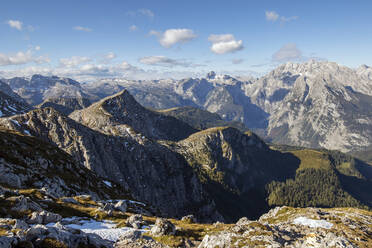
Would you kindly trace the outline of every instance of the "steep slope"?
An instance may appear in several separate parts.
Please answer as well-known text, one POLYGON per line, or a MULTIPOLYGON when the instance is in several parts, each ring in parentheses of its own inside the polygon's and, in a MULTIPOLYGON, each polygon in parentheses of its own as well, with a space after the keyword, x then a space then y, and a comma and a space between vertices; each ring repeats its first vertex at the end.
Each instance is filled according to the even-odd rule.
POLYGON ((172 116, 188 124, 196 129, 202 130, 207 129, 212 127, 225 126, 229 126, 234 127, 238 129, 243 132, 248 130, 243 123, 239 122, 231 122, 223 120, 218 114, 214 113, 194 107, 188 106, 186 107, 179 107, 168 109, 158 110, 158 112, 164 115, 172 116))
POLYGON ((1 92, 7 95, 17 101, 21 103, 26 104, 26 102, 17 94, 11 89, 9 85, 2 81, 0 81, 0 92, 1 92))
POLYGON ((99 199, 117 198, 130 195, 117 185, 112 184, 110 187, 105 184, 103 179, 77 162, 69 155, 54 145, 34 137, 6 129, 0 127, 0 185, 18 189, 38 189, 51 196, 58 198, 64 196, 71 196, 88 194, 99 199))
POLYGON ((76 111, 70 115, 71 118, 81 123, 94 129, 105 133, 126 136, 130 135, 129 127, 133 128, 134 131, 142 134, 148 138, 171 140, 179 140, 187 137, 197 131, 187 124, 173 117, 160 114, 154 111, 149 110, 143 107, 131 96, 127 90, 124 90, 116 94, 105 98, 85 109, 76 111))
POLYGON ((169 144, 170 147, 184 156, 190 165, 198 175, 210 195, 214 198, 218 210, 223 214, 230 217, 229 221, 236 220, 240 216, 257 217, 269 208, 269 206, 284 205, 307 207, 311 206, 320 207, 350 206, 359 207, 372 207, 372 199, 368 192, 368 188, 372 187, 372 168, 362 162, 340 153, 334 153, 327 151, 315 151, 299 148, 295 150, 281 151, 271 149, 253 133, 248 132, 244 134, 233 128, 227 127, 219 127, 201 131, 175 144, 169 144), (236 201, 240 204, 230 204, 236 201))
POLYGON ((130 191, 135 198, 148 203, 159 209, 163 216, 181 216, 192 213, 204 220, 217 220, 222 218, 215 209, 213 200, 205 193, 198 179, 182 157, 163 146, 131 131, 131 135, 125 138, 108 135, 93 130, 65 116, 51 108, 32 110, 26 114, 0 119, 0 125, 8 128, 40 137, 55 144, 89 168, 101 176, 111 179, 130 191))
POLYGON ((19 101, 0 91, 0 117, 4 117, 19 114, 24 113, 30 110, 31 108, 30 106, 25 103, 21 101, 19 101))

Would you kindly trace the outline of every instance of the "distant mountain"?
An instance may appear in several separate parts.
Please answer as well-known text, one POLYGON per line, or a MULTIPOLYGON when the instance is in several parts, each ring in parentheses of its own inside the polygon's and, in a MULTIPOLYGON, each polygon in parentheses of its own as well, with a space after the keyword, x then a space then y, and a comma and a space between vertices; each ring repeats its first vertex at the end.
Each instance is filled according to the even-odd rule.
MULTIPOLYGON (((335 149, 343 151, 358 151, 370 146, 372 141, 372 111, 370 107, 372 103, 372 80, 365 76, 359 76, 364 75, 361 68, 354 70, 329 62, 322 62, 310 61, 303 64, 286 63, 260 79, 256 82, 245 87, 246 94, 251 96, 252 102, 269 114, 269 122, 266 132, 273 142, 311 147, 323 147, 329 149, 335 149)), ((366 74, 370 68, 364 68, 366 74)))
POLYGON ((92 97, 83 92, 80 83, 74 80, 67 78, 63 78, 55 76, 50 76, 34 75, 30 78, 22 78, 18 77, 4 80, 11 88, 14 91, 31 105, 37 105, 42 103, 43 101, 51 98, 52 99, 63 97, 64 98, 87 98, 92 97))

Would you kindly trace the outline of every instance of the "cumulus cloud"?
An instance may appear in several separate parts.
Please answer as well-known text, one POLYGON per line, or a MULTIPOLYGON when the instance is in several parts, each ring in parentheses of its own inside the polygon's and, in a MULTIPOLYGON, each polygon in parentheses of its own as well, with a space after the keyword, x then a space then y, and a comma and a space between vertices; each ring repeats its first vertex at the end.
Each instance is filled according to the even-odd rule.
POLYGON ((80 26, 77 26, 73 27, 74 30, 86 32, 90 32, 93 30, 91 28, 80 26))
POLYGON ((129 28, 129 30, 133 32, 134 31, 138 30, 138 27, 135 25, 131 25, 129 28))
POLYGON ((212 42, 211 51, 217 54, 222 54, 229 53, 241 50, 244 48, 243 45, 243 41, 241 40, 236 40, 234 36, 231 34, 223 34, 215 35, 217 34, 213 34, 208 37, 208 41, 212 42))
POLYGON ((14 54, 6 54, 0 53, 0 66, 17 65, 25 64, 33 62, 39 64, 46 63, 50 62, 50 59, 46 56, 34 56, 34 55, 32 50, 27 50, 29 51, 23 52, 21 51, 14 54))
POLYGON ((38 51, 42 48, 39 46, 35 46, 35 50, 38 51))
POLYGON ((279 14, 274 11, 267 11, 265 12, 266 20, 275 22, 276 21, 278 20, 279 16, 279 14))
POLYGON ((184 43, 190 41, 195 38, 197 37, 191 29, 169 29, 163 32, 159 32, 153 30, 148 34, 157 36, 161 45, 166 48, 169 48, 178 43, 184 43))
POLYGON ((272 55, 272 60, 275 62, 279 62, 296 61, 303 59, 302 53, 297 47, 295 43, 288 43, 283 46, 276 52, 272 55))
POLYGON ((61 67, 67 67, 69 68, 74 67, 78 65, 86 63, 91 61, 92 60, 88 57, 80 56, 73 56, 69 58, 61 58, 59 61, 61 67))
POLYGON ((291 17, 280 16, 277 12, 273 11, 267 11, 265 12, 266 20, 268 21, 275 22, 279 20, 280 20, 281 24, 283 24, 287 22, 293 21, 298 19, 298 16, 289 16, 291 17))
POLYGON ((8 20, 7 23, 11 28, 14 28, 20 31, 21 31, 23 27, 23 23, 21 21, 17 20, 8 20))
POLYGON ((169 67, 180 66, 187 67, 191 66, 191 63, 184 62, 186 61, 172 59, 164 56, 146 56, 148 57, 143 57, 139 59, 139 62, 148 65, 161 66, 165 67, 169 67))

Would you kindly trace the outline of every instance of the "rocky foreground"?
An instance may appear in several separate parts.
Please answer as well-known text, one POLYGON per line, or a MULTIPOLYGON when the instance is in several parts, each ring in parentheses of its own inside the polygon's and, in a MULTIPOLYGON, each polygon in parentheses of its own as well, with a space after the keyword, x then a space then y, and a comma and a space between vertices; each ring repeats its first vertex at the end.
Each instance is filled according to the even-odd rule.
POLYGON ((227 224, 218 222, 209 224, 201 223, 192 215, 186 216, 181 219, 170 219, 158 218, 148 211, 143 203, 125 199, 121 200, 103 200, 95 199, 88 195, 80 195, 72 197, 54 197, 40 190, 14 190, 10 188, 0 187, 0 196, 1 215, 0 222, 0 247, 4 248, 19 247, 67 247, 75 248, 88 247, 94 248, 111 247, 119 248, 130 247, 197 247, 201 248, 232 247, 370 247, 372 240, 372 212, 353 208, 333 208, 329 209, 280 207, 274 208, 254 222, 244 217, 234 224, 227 224))

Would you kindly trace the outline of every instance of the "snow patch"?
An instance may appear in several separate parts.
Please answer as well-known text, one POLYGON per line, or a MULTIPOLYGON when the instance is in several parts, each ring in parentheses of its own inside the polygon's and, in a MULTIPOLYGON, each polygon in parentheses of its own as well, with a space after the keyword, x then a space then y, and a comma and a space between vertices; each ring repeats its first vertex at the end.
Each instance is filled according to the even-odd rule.
POLYGON ((314 228, 319 228, 317 227, 329 229, 333 226, 333 224, 324 220, 316 220, 310 219, 306 217, 299 217, 295 219, 294 219, 293 223, 297 225, 303 225, 308 226, 314 228))
POLYGON ((103 181, 108 187, 112 187, 112 186, 111 182, 107 181, 103 181))
MULTIPOLYGON (((73 217, 71 218, 64 218, 61 222, 68 221, 66 222, 76 221, 77 224, 69 224, 65 225, 66 227, 80 230, 86 233, 91 233, 96 234, 102 238, 103 239, 108 240, 114 242, 116 242, 123 233, 128 231, 132 229, 133 228, 126 227, 120 228, 116 228, 116 223, 109 221, 105 220, 101 221, 97 221, 92 219, 84 220, 79 219, 79 217, 73 217)), ((52 227, 57 224, 55 223, 50 223, 46 226, 52 226, 52 227)), ((148 231, 143 229, 139 229, 139 231, 143 232, 148 231)))

